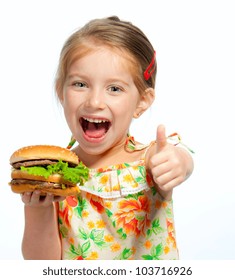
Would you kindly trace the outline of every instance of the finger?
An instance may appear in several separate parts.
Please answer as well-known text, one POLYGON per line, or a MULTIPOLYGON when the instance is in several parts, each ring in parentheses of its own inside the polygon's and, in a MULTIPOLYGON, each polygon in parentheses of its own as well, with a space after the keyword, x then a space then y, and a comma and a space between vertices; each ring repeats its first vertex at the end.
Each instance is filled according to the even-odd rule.
POLYGON ((182 181, 181 177, 177 177, 170 180, 165 179, 167 178, 163 179, 165 178, 158 179, 159 183, 157 183, 158 187, 162 190, 166 191, 170 191, 171 190, 182 183, 182 181))
POLYGON ((41 191, 37 190, 33 192, 31 198, 31 202, 30 200, 31 204, 37 204, 39 202, 40 198, 40 192, 41 191))
POLYGON ((44 198, 43 202, 43 206, 47 206, 51 204, 52 203, 54 199, 54 195, 51 193, 47 193, 45 197, 44 198))
POLYGON ((167 172, 167 173, 162 174, 154 177, 155 182, 157 183, 159 187, 162 186, 163 186, 170 182, 176 178, 178 177, 174 177, 171 172, 167 172))
POLYGON ((161 165, 156 166, 152 169, 152 173, 154 177, 158 177, 162 176, 162 175, 167 173, 171 171, 171 168, 167 162, 164 162, 160 164, 161 165))
POLYGON ((157 143, 157 153, 161 151, 167 144, 167 138, 165 132, 165 126, 163 125, 159 125, 157 129, 156 141, 157 143))
POLYGON ((30 203, 32 193, 30 192, 26 192, 21 194, 21 199, 23 203, 28 204, 29 204, 29 201, 30 203))

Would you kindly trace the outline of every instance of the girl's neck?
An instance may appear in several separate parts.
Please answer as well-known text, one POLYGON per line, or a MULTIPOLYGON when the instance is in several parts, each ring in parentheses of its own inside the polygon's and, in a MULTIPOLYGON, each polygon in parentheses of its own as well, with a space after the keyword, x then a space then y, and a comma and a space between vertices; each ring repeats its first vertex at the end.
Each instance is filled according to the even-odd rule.
POLYGON ((118 164, 126 162, 131 162, 136 161, 140 159, 142 154, 143 154, 143 151, 139 151, 131 152, 126 151, 125 146, 123 143, 122 145, 118 145, 110 149, 103 153, 98 155, 88 154, 79 146, 77 146, 74 150, 79 157, 80 159, 87 167, 92 168, 101 168, 107 166, 118 164))

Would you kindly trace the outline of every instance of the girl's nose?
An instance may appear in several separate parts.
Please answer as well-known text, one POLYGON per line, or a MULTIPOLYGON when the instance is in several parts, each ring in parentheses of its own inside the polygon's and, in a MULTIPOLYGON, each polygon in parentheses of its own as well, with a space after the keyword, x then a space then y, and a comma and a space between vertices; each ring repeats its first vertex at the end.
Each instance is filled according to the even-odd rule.
POLYGON ((105 107, 104 95, 101 91, 95 90, 91 91, 93 92, 89 92, 88 97, 87 95, 86 105, 88 108, 97 109, 104 109, 105 107))

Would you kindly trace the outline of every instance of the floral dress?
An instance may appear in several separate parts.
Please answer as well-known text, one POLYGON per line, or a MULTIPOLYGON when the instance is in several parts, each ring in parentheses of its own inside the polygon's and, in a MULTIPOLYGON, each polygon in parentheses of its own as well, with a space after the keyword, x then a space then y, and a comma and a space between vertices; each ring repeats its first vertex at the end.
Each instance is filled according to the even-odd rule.
POLYGON ((111 260, 167 260, 178 259, 178 253, 175 235, 172 201, 166 201, 158 193, 150 176, 146 171, 144 157, 139 160, 134 162, 115 165, 97 169, 90 169, 89 178, 85 185, 80 187, 81 191, 77 197, 67 197, 65 201, 59 202, 59 227, 62 245, 62 259, 111 260))

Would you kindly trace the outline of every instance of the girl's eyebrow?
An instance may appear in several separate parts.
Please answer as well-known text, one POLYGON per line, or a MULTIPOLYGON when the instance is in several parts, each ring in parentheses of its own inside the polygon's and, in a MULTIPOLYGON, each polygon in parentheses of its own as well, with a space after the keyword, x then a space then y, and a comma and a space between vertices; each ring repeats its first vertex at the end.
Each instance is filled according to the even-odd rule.
POLYGON ((81 77, 77 74, 69 74, 68 76, 67 74, 67 79, 77 78, 81 77))
POLYGON ((127 86, 131 85, 130 84, 122 79, 118 78, 111 78, 106 81, 109 83, 121 83, 127 86))
MULTIPOLYGON (((111 83, 121 83, 125 85, 126 86, 131 86, 129 85, 131 84, 126 81, 120 78, 114 77, 112 78, 110 78, 106 80, 106 82, 111 83)), ((73 74, 74 73, 70 74, 67 77, 68 80, 76 78, 81 78, 82 80, 83 76, 82 74, 80 77, 79 73, 73 74)))

